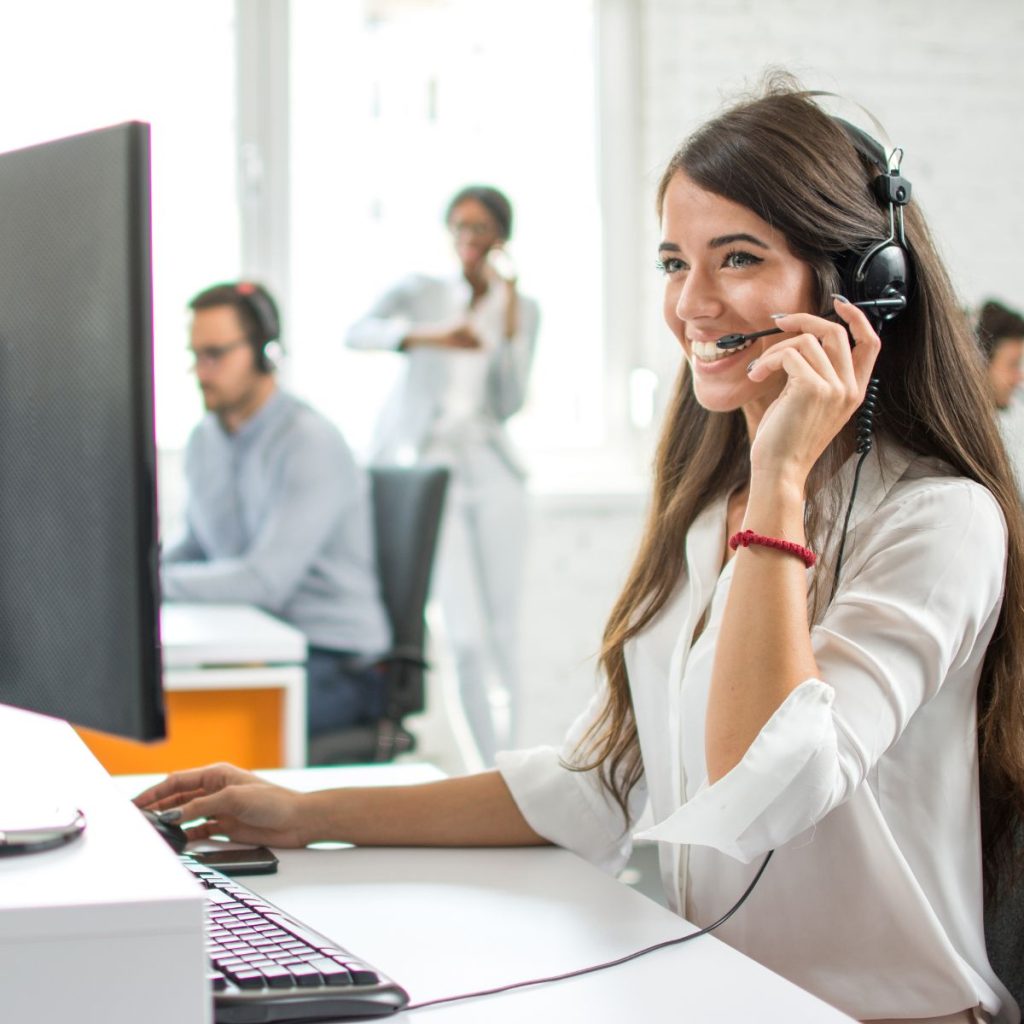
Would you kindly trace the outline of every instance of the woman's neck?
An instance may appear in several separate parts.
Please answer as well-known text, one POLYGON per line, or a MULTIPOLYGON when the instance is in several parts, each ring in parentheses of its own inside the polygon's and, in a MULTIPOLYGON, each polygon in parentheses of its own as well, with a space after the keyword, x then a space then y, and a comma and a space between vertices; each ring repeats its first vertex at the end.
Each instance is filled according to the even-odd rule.
POLYGON ((473 300, 476 301, 485 294, 488 289, 489 283, 484 266, 468 268, 463 266, 463 276, 471 288, 473 300))

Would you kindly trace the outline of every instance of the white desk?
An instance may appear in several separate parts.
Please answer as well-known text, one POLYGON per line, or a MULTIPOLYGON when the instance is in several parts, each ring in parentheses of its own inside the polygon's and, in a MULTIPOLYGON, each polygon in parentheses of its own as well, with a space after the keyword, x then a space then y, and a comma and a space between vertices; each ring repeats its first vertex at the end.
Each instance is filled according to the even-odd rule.
POLYGON ((164 684, 167 691, 279 689, 283 692, 284 722, 283 742, 285 763, 292 768, 306 764, 306 639, 298 630, 252 606, 207 604, 167 603, 161 608, 161 627, 165 675, 164 684))
MULTIPOLYGON (((576 969, 614 958, 691 930, 679 917, 564 850, 552 849, 343 849, 279 850, 279 874, 242 879, 250 887, 391 975, 416 1002, 576 969)), ((586 1021, 591 1024, 679 1020, 697 1024, 755 1020, 760 1024, 837 1024, 850 1019, 708 935, 685 945, 661 950, 624 965, 583 977, 489 997, 407 1012, 400 1018, 432 1024, 509 1024, 586 1021)), ((441 774, 426 766, 402 766, 263 771, 267 778, 304 790, 336 785, 427 781, 441 774)), ((139 792, 153 777, 126 777, 115 780, 127 794, 139 792)))
POLYGON ((169 847, 133 808, 66 723, 0 705, 0 828, 4 828, 5 809, 22 802, 44 807, 59 803, 82 809, 88 825, 82 837, 62 848, 16 857, 0 857, 0 1021, 62 1024, 73 1021, 102 1021, 107 1024, 203 1024, 211 1018, 202 935, 205 900, 186 876, 169 847))

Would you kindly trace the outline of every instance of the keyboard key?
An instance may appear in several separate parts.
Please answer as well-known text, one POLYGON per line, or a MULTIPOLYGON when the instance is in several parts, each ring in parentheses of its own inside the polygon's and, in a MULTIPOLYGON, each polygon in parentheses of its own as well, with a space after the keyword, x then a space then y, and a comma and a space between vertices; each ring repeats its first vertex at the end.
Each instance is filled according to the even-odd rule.
POLYGON ((287 968, 295 978, 298 985, 304 987, 313 987, 319 985, 321 981, 319 972, 309 965, 304 963, 289 965, 287 968))
POLYGON ((269 987, 274 988, 291 988, 294 984, 294 979, 292 973, 286 968, 274 965, 259 968, 260 972, 267 980, 269 987))
POLYGON ((324 957, 309 961, 309 966, 315 969, 322 977, 328 985, 336 986, 351 985, 354 981, 349 971, 333 960, 324 957))
POLYGON ((264 987, 265 983, 263 976, 256 970, 234 970, 227 973, 236 986, 242 989, 256 989, 264 987))
POLYGON ((344 965, 352 977, 355 984, 360 985, 373 985, 379 983, 379 975, 366 965, 353 961, 348 961, 344 965))

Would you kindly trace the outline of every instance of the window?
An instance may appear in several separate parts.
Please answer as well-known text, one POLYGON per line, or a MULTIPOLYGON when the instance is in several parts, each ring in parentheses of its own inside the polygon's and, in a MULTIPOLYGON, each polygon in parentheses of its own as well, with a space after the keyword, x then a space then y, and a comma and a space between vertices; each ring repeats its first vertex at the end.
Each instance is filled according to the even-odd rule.
POLYGON ((511 425, 531 464, 549 453, 599 446, 605 439, 605 371, 602 336, 602 262, 596 162, 593 15, 591 0, 526 0, 510 6, 505 0, 368 0, 358 3, 306 0, 291 5, 291 249, 290 384, 336 420, 357 450, 366 448, 377 413, 403 357, 343 350, 342 334, 386 285, 408 272, 452 273, 455 267, 442 221, 447 200, 461 186, 473 182, 492 183, 508 193, 516 209, 511 247, 523 292, 539 300, 542 322, 528 405, 511 425))
POLYGON ((46 1, 12 6, 4 13, 4 58, 0 65, 0 93, 8 98, 0 124, 0 150, 11 149, 131 119, 148 121, 152 126, 154 301, 157 434, 161 447, 181 447, 201 408, 186 359, 185 303, 195 291, 216 280, 239 273, 239 216, 236 185, 234 4, 228 0, 207 0, 201 5, 146 4, 131 0, 105 0, 102 5, 46 1))

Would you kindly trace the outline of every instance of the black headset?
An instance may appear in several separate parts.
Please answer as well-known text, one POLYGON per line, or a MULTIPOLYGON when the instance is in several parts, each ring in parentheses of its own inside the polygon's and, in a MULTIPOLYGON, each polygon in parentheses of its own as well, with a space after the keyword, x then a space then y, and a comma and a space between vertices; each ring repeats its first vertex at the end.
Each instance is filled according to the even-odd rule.
POLYGON ((839 117, 832 117, 833 121, 843 130, 862 159, 878 171, 871 184, 872 193, 882 207, 888 209, 890 231, 886 237, 872 240, 863 251, 846 253, 836 261, 842 280, 843 294, 854 303, 877 304, 864 310, 879 324, 892 319, 906 307, 912 280, 912 260, 905 238, 903 208, 910 200, 912 190, 910 182, 900 174, 899 162, 902 158, 902 150, 895 150, 893 155, 898 158, 893 165, 881 144, 865 132, 839 117))
POLYGON ((240 302, 249 313, 256 330, 255 336, 249 339, 253 347, 256 367, 260 372, 265 374, 273 372, 275 367, 266 350, 269 343, 280 341, 280 322, 276 303, 263 286, 249 281, 241 281, 234 285, 234 290, 240 302))

